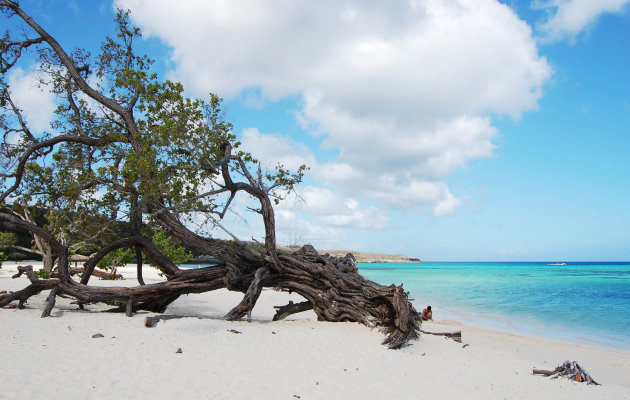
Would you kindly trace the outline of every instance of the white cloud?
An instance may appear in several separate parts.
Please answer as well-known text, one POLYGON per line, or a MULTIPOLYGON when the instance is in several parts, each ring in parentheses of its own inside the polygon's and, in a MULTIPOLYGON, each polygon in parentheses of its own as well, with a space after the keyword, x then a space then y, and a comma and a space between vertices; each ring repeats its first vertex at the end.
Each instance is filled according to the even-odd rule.
MULTIPOLYGON (((276 156, 289 167, 305 159, 314 176, 327 182, 340 199, 373 199, 398 208, 410 208, 417 211, 429 206, 437 217, 452 214, 460 203, 444 182, 444 178, 473 159, 492 156, 498 131, 492 125, 492 116, 500 114, 518 118, 523 112, 536 109, 545 83, 551 76, 551 70, 544 57, 539 56, 531 28, 507 6, 495 0, 461 0, 389 1, 330 0, 317 2, 293 0, 266 2, 259 0, 187 1, 175 7, 167 0, 117 0, 118 5, 132 10, 132 18, 144 29, 145 35, 158 37, 172 48, 171 58, 176 68, 169 73, 199 96, 213 90, 223 96, 235 98, 243 93, 256 93, 256 104, 292 95, 302 98, 299 121, 313 133, 322 136, 324 147, 340 150, 338 160, 320 165, 307 149, 285 141, 278 135, 262 135, 254 130, 245 131, 252 152, 263 160, 276 156)), ((318 216, 329 224, 352 224, 360 217, 347 211, 343 216, 318 216)))
POLYGON ((428 121, 424 124, 414 125, 403 119, 399 121, 370 120, 351 116, 347 113, 319 103, 312 103, 307 97, 304 112, 310 120, 319 122, 319 128, 331 133, 323 143, 328 147, 344 149, 339 158, 340 165, 348 166, 347 173, 358 170, 376 173, 385 169, 390 172, 399 171, 427 178, 441 178, 453 172, 459 167, 464 166, 468 160, 481 157, 490 157, 495 147, 491 141, 498 133, 496 129, 490 125, 490 118, 462 116, 447 120, 428 121))
POLYGON ((309 165, 312 175, 337 190, 322 187, 306 186, 296 188, 299 199, 281 204, 279 208, 295 208, 310 212, 315 215, 318 221, 330 226, 351 227, 366 229, 385 229, 388 225, 387 213, 373 206, 363 207, 356 196, 364 199, 372 199, 398 209, 409 210, 420 213, 425 207, 431 207, 433 216, 444 216, 452 214, 461 202, 452 195, 446 184, 440 181, 419 180, 412 174, 382 173, 372 174, 368 166, 359 171, 344 163, 318 163, 310 151, 301 144, 277 134, 263 134, 253 128, 244 130, 242 134, 243 149, 254 152, 263 165, 273 166, 270 160, 281 163, 290 168, 294 169, 303 164, 309 165))
MULTIPOLYGON (((431 163, 435 163, 435 170, 442 173, 437 174, 440 178, 450 172, 444 168, 450 165, 448 159, 457 159, 459 152, 454 149, 449 153, 444 154, 444 160, 427 160, 427 165, 419 165, 406 172, 388 171, 378 171, 376 166, 365 165, 359 171, 348 164, 335 162, 320 164, 306 147, 278 134, 262 134, 256 129, 245 129, 242 134, 242 148, 256 153, 263 165, 271 165, 270 159, 294 169, 303 164, 309 165, 312 176, 338 190, 312 186, 297 187, 297 191, 300 201, 291 202, 280 207, 299 208, 313 213, 320 222, 333 226, 350 226, 361 228, 381 229, 387 227, 387 214, 374 207, 362 208, 356 196, 366 199, 372 199, 398 209, 409 210, 419 213, 426 207, 433 208, 432 215, 437 216, 451 215, 462 202, 455 198, 445 183, 439 180, 417 179, 416 174, 425 175, 429 174, 431 163)), ((468 148, 464 140, 460 150, 476 151, 468 148)), ((410 149, 403 148, 401 154, 410 149)), ((356 164, 361 164, 360 160, 354 160, 356 164)), ((446 128, 443 136, 448 137, 446 128)), ((489 148, 484 150, 489 152, 493 149, 489 148)), ((460 134, 460 139, 466 136, 460 134)))
POLYGON ((383 229, 388 227, 388 218, 387 213, 373 206, 367 207, 361 207, 357 199, 350 197, 344 197, 329 189, 320 187, 306 186, 297 190, 299 199, 284 206, 285 207, 304 210, 313 214, 319 222, 329 226, 340 227, 349 227, 363 229, 383 229))
POLYGON ((28 72, 21 68, 16 67, 8 73, 8 82, 12 98, 17 107, 22 110, 24 116, 29 128, 34 134, 46 131, 50 131, 50 124, 54 117, 54 112, 56 108, 54 101, 54 95, 46 90, 42 90, 38 85, 38 81, 34 72, 28 72))
POLYGON ((408 176, 401 179, 393 175, 388 176, 383 176, 373 183, 374 186, 372 196, 400 209, 405 209, 419 212, 426 207, 433 207, 432 215, 440 217, 453 214, 457 206, 461 204, 460 200, 454 197, 445 183, 440 181, 431 181, 421 180, 408 176))
POLYGON ((295 170, 303 164, 313 165, 316 164, 315 158, 307 147, 278 134, 262 134, 255 128, 249 128, 243 130, 241 134, 241 150, 249 152, 268 169, 274 169, 278 163, 290 169, 295 170))
POLYGON ((567 38, 572 39, 585 29, 594 23, 602 14, 609 13, 618 13, 626 10, 630 0, 549 0, 538 2, 537 7, 545 9, 549 12, 548 18, 540 25, 539 29, 547 40, 557 40, 567 38))
POLYGON ((345 240, 345 235, 341 230, 333 227, 325 227, 310 223, 297 215, 293 210, 280 209, 276 211, 277 242, 280 244, 291 245, 298 245, 311 244, 318 248, 335 248, 341 241, 345 240))
POLYGON ((173 74, 203 96, 209 89, 231 97, 248 88, 259 88, 271 99, 302 92, 319 93, 326 104, 341 106, 360 117, 403 117, 418 122, 431 115, 450 117, 472 112, 492 111, 514 115, 535 107, 541 85, 548 76, 550 67, 538 56, 529 26, 518 18, 508 7, 492 0, 430 1, 411 3, 404 1, 382 3, 347 0, 317 2, 286 0, 272 3, 248 0, 186 2, 175 7, 167 0, 117 0, 118 5, 133 10, 132 16, 143 28, 146 35, 159 37, 173 48, 172 57, 177 66, 173 74))

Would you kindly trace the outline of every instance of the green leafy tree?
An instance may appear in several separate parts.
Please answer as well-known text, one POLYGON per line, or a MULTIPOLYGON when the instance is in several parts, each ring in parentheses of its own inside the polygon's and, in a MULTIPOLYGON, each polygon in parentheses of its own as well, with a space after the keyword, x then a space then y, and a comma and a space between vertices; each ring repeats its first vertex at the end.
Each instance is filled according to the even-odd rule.
POLYGON ((134 259, 134 253, 130 249, 126 248, 122 248, 110 252, 101 259, 97 264, 99 268, 111 271, 113 271, 117 268, 123 267, 127 264, 132 263, 134 259))
POLYGON ((10 232, 0 232, 0 249, 3 249, 10 245, 14 244, 16 241, 16 237, 14 233, 10 232))
POLYGON ((3 262, 7 261, 8 260, 8 256, 2 251, 0 251, 0 269, 2 266, 3 262))
POLYGON ((8 255, 3 251, 6 247, 15 243, 16 239, 15 234, 14 234, 10 232, 0 232, 0 266, 1 268, 3 262, 8 260, 8 255))
POLYGON ((179 264, 184 263, 192 258, 193 254, 185 249, 180 243, 182 242, 162 231, 158 231, 153 235, 152 240, 155 245, 169 260, 175 264, 179 264))

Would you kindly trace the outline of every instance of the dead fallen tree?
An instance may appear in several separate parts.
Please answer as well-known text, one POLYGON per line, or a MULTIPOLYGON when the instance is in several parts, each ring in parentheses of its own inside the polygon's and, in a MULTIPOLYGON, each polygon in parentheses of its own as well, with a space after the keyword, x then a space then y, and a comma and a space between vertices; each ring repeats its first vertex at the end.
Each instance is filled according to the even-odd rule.
POLYGON ((49 316, 54 306, 56 296, 62 295, 74 298, 81 307, 100 302, 108 303, 117 302, 121 303, 119 310, 129 316, 139 310, 162 312, 182 294, 197 293, 223 288, 238 289, 245 293, 243 301, 226 315, 226 319, 235 320, 249 315, 255 304, 255 299, 263 287, 283 287, 302 295, 307 301, 296 305, 290 304, 281 309, 274 319, 284 318, 296 312, 312 309, 321 321, 355 321, 371 327, 378 327, 387 335, 383 343, 394 349, 418 337, 420 318, 401 286, 383 286, 368 280, 359 274, 351 254, 342 259, 319 255, 311 246, 306 246, 293 254, 278 254, 282 270, 276 271, 258 268, 254 273, 246 273, 235 266, 218 266, 188 270, 178 270, 162 283, 133 287, 95 287, 81 284, 73 280, 69 274, 59 273, 66 278, 53 279, 39 279, 33 272, 31 267, 20 267, 20 273, 15 278, 26 272, 31 284, 21 291, 0 295, 0 308, 14 301, 19 301, 18 307, 23 307, 28 298, 45 290, 51 290, 42 317, 49 316))
MULTIPOLYGON (((54 306, 56 296, 62 295, 76 299, 79 306, 83 307, 100 302, 108 303, 117 302, 121 303, 119 310, 129 316, 139 310, 162 312, 182 294, 197 293, 224 288, 241 291, 244 295, 243 301, 226 315, 226 319, 235 320, 249 315, 263 287, 282 287, 302 295, 307 301, 294 308, 290 303, 279 314, 282 318, 307 309, 313 309, 319 320, 340 322, 355 321, 370 327, 378 327, 387 335, 383 343, 394 349, 418 337, 420 322, 419 314, 408 300, 402 286, 384 286, 371 281, 359 274, 354 259, 350 254, 341 259, 319 254, 309 245, 291 254, 278 254, 278 268, 264 267, 249 267, 245 264, 226 264, 206 268, 185 270, 164 268, 163 273, 168 277, 166 282, 134 287, 95 287, 82 284, 73 280, 63 257, 59 260, 59 279, 39 279, 33 272, 31 267, 20 267, 20 272, 16 277, 26 273, 32 283, 21 291, 0 295, 0 308, 14 301, 19 301, 18 307, 23 307, 28 298, 45 290, 51 290, 42 317, 48 316, 54 306)), ((11 226, 6 221, 7 216, 0 216, 5 218, 0 224, 4 228, 11 226)), ((51 237, 51 243, 60 246, 51 237)))
POLYGON ((548 376, 554 379, 560 377, 579 382, 586 382, 587 384, 600 385, 575 361, 568 361, 568 360, 553 370, 533 369, 533 374, 536 374, 548 376))

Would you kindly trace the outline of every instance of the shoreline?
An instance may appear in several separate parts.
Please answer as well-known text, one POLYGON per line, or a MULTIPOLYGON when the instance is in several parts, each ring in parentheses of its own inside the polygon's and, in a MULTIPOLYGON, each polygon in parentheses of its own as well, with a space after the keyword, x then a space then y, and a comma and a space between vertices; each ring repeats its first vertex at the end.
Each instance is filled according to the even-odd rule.
MULTIPOLYGON (((88 306, 88 311, 79 311, 66 299, 59 299, 50 318, 40 319, 45 292, 28 301, 26 310, 0 309, 3 333, 0 337, 3 359, 0 375, 1 399, 40 398, 52 394, 74 398, 117 398, 139 394, 161 400, 177 396, 185 398, 317 398, 390 398, 414 399, 424 392, 434 399, 570 398, 575 399, 608 398, 630 398, 630 351, 621 350, 513 333, 441 317, 423 324, 423 330, 437 332, 462 330, 463 345, 440 336, 424 335, 401 350, 390 350, 380 344, 384 336, 377 330, 354 323, 317 322, 313 311, 296 314, 284 321, 271 321, 275 305, 285 305, 289 300, 300 301, 298 295, 266 289, 259 298, 251 323, 223 321, 219 318, 240 301, 242 294, 223 290, 181 297, 168 308, 165 314, 183 317, 161 322, 154 328, 144 328, 144 317, 156 314, 141 311, 130 318, 118 313, 98 313, 109 306, 88 306), (532 368, 552 369, 567 360, 576 361, 604 386, 589 386, 562 379, 553 380, 532 374, 532 368), (38 370, 38 383, 33 383, 26 370, 38 370), (92 339, 95 333, 101 333, 104 338, 92 339)), ((11 280, 16 265, 28 264, 7 262, 0 271, 0 290, 21 290, 28 283, 26 277, 11 280)), ((119 269, 126 281, 93 281, 97 285, 136 286, 134 266, 119 269)), ((161 281, 155 269, 144 268, 144 277, 147 284, 161 281)))
POLYGON ((419 309, 431 304, 438 307, 437 312, 446 317, 512 332, 599 346, 630 350, 630 331, 627 327, 627 297, 623 296, 628 281, 623 278, 630 270, 627 262, 615 268, 589 262, 563 267, 543 267, 538 262, 496 263, 480 263, 480 269, 473 263, 461 263, 425 263, 424 267, 407 268, 402 265, 390 270, 363 266, 362 273, 371 279, 381 283, 392 281, 404 283, 419 309), (619 271, 619 280, 607 279, 619 271), (443 269, 441 264, 449 264, 443 269))
MULTIPOLYGON (((600 332, 589 332, 587 328, 579 331, 560 325, 551 325, 543 322, 518 320, 515 316, 506 316, 480 312, 473 313, 451 304, 447 304, 437 301, 432 302, 440 305, 436 312, 442 315, 442 319, 456 321, 466 325, 536 338, 555 340, 570 343, 586 345, 612 350, 630 351, 630 341, 613 336, 607 337, 601 336, 600 332)), ((425 307, 417 301, 413 301, 415 307, 420 310, 425 307)), ((434 306, 434 315, 436 310, 434 306)))

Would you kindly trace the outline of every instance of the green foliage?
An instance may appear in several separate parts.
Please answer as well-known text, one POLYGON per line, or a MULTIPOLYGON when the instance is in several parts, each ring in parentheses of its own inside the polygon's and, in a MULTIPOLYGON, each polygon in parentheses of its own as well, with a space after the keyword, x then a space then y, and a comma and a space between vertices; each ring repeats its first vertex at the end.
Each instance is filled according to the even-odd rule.
MULTIPOLYGON (((9 245, 16 243, 16 238, 14 233, 8 232, 0 232, 0 248, 3 248, 9 245)), ((8 256, 5 252, 1 251, 0 252, 0 266, 1 268, 3 262, 8 260, 8 256)))
POLYGON ((152 241, 156 246, 169 260, 175 264, 180 264, 185 262, 194 257, 193 254, 189 252, 182 246, 180 241, 173 237, 168 235, 163 231, 159 231, 153 235, 152 241))
POLYGON ((9 245, 16 243, 16 237, 14 233, 10 232, 0 232, 0 248, 3 248, 8 246, 9 245))
POLYGON ((126 302, 125 302, 117 300, 115 301, 103 301, 103 303, 114 307, 124 307, 126 306, 126 302))
POLYGON ((134 250, 127 248, 120 248, 109 253, 102 259, 96 264, 98 268, 112 271, 116 268, 122 267, 126 264, 133 262, 135 258, 135 254, 134 250))
POLYGON ((54 271, 46 271, 42 269, 34 271, 34 273, 38 278, 43 279, 48 279, 52 273, 54 271))

